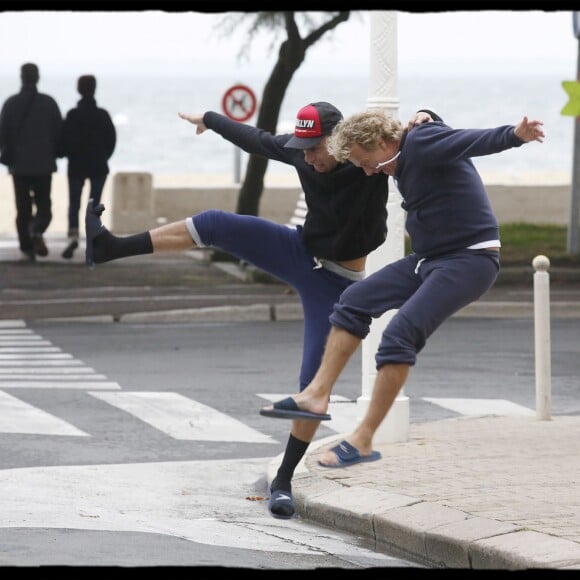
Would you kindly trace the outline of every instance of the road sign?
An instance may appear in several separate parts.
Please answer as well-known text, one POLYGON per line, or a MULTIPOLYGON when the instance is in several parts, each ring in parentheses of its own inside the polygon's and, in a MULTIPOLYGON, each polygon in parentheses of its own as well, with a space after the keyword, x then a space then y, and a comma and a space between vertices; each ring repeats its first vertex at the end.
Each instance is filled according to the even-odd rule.
POLYGON ((580 81, 562 81, 562 85, 564 89, 570 98, 568 102, 561 111, 562 115, 576 116, 580 116, 580 81))
POLYGON ((246 121, 252 117, 256 110, 257 101, 254 93, 247 85, 239 84, 231 87, 226 91, 222 99, 222 107, 224 114, 233 120, 241 122, 246 121))

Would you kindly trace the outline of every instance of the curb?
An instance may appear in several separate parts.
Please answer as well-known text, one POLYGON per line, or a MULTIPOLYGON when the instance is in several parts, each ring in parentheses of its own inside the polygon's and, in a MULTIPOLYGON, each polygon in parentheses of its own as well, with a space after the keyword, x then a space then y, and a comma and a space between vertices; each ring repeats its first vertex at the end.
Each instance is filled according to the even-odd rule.
MULTIPOLYGON (((533 302, 498 301, 479 301, 469 305, 455 314, 454 317, 498 318, 534 318, 534 309, 535 307, 533 302)), ((550 318, 580 318, 580 302, 566 301, 550 302, 550 318)))
MULTIPOLYGON (((42 318, 47 321, 79 321, 101 323, 170 323, 203 322, 267 322, 303 320, 302 304, 290 303, 276 304, 258 304, 246 306, 229 306, 134 312, 123 314, 115 314, 42 318)), ((458 312, 452 317, 471 318, 534 318, 534 302, 516 302, 482 301, 471 304, 458 312)), ((550 318, 555 319, 580 319, 580 302, 563 302, 550 303, 550 318)))
POLYGON ((475 516, 471 514, 408 496, 369 488, 353 487, 347 488, 333 481, 325 480, 314 474, 296 476, 293 487, 297 508, 304 518, 332 528, 363 536, 373 541, 376 549, 411 559, 423 565, 438 568, 495 569, 520 570, 531 568, 545 568, 556 558, 560 563, 559 567, 576 564, 580 556, 580 546, 573 542, 513 525, 475 516), (381 507, 369 509, 369 505, 381 507))
POLYGON ((44 321, 77 321, 101 323, 170 323, 203 322, 218 322, 277 321, 303 320, 302 305, 294 303, 283 303, 281 304, 259 304, 244 306, 205 307, 199 308, 151 311, 135 312, 116 315, 99 315, 43 318, 44 321))

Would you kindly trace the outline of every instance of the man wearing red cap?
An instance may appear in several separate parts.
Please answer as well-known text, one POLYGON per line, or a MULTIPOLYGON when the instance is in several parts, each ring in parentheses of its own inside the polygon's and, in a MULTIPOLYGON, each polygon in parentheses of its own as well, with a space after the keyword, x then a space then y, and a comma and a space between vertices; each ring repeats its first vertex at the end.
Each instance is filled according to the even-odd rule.
MULTIPOLYGON (((260 155, 295 167, 304 193, 308 211, 303 225, 293 228, 254 216, 237 214, 213 209, 139 234, 120 238, 112 235, 101 223, 102 205, 94 206, 90 199, 86 214, 86 261, 89 266, 128 256, 167 251, 172 252, 208 247, 218 248, 271 274, 292 287, 300 297, 304 313, 304 340, 299 382, 300 391, 311 381, 320 363, 330 326, 329 317, 341 293, 354 282, 364 278, 366 257, 386 240, 388 176, 382 173, 369 177, 351 163, 339 163, 327 152, 326 143, 333 129, 343 118, 341 112, 329 102, 317 102, 306 105, 298 112, 294 134, 273 135, 255 127, 230 120, 225 116, 212 111, 194 115, 179 113, 180 117, 196 125, 198 135, 209 128, 248 153, 260 155)), ((270 487, 269 511, 274 517, 286 519, 293 516, 295 508, 291 490, 291 479, 319 425, 309 413, 294 419, 282 463, 270 487)), ((425 110, 412 118, 408 127, 439 117, 425 110)))

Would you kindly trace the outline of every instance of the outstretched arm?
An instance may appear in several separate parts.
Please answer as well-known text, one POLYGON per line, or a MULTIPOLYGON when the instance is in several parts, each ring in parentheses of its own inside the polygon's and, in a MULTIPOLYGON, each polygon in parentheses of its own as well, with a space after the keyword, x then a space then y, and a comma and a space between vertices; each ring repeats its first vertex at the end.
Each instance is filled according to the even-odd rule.
POLYGON ((207 130, 207 128, 204 123, 203 120, 204 113, 198 114, 188 114, 179 112, 178 115, 181 118, 188 121, 196 126, 196 134, 200 134, 207 130))
POLYGON ((515 126, 514 133, 519 139, 525 143, 532 141, 542 142, 545 136, 543 130, 542 131, 543 122, 535 120, 529 121, 527 116, 524 116, 521 122, 515 126))
POLYGON ((291 135, 287 134, 276 135, 249 124, 231 120, 226 116, 213 111, 207 111, 203 113, 191 114, 179 112, 178 116, 196 126, 196 134, 200 134, 209 129, 250 154, 257 154, 272 160, 294 165, 298 156, 302 161, 303 153, 283 147, 291 135))

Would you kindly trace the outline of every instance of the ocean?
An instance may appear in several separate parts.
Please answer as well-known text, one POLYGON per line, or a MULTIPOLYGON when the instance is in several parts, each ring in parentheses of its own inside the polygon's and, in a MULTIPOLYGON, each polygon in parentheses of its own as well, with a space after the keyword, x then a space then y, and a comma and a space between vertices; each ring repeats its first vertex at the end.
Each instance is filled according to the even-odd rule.
MULTIPOLYGON (((405 122, 418 108, 427 107, 437 112, 449 125, 457 128, 488 127, 517 123, 523 115, 543 121, 546 138, 543 144, 535 143, 499 154, 473 159, 482 175, 500 175, 505 182, 535 179, 571 181, 574 137, 574 118, 559 113, 569 99, 561 85, 562 78, 542 72, 539 76, 460 77, 400 76, 397 80, 400 119, 405 122)), ((233 145, 210 131, 197 136, 194 126, 179 118, 178 112, 196 113, 211 110, 221 112, 222 97, 230 86, 241 83, 251 87, 258 99, 258 107, 266 79, 200 78, 192 77, 160 77, 156 78, 101 76, 97 79, 97 104, 109 111, 117 129, 117 146, 110 163, 111 171, 145 171, 155 174, 233 174, 236 153, 233 145)), ((314 101, 329 101, 336 105, 346 116, 366 108, 369 95, 368 77, 321 78, 304 78, 297 75, 292 81, 282 106, 278 132, 292 132, 294 115, 302 105, 314 101)), ((41 75, 39 90, 54 96, 64 114, 77 103, 76 76, 46 78, 41 75)), ((19 90, 19 78, 0 77, 0 102, 19 90)), ((268 172, 274 174, 293 174, 293 170, 280 163, 269 162, 268 172)), ((66 172, 66 160, 59 160, 59 172, 66 172)), ((247 156, 241 153, 241 167, 243 172, 247 156)), ((255 124, 257 114, 246 122, 255 124)))

